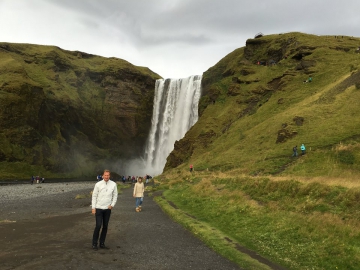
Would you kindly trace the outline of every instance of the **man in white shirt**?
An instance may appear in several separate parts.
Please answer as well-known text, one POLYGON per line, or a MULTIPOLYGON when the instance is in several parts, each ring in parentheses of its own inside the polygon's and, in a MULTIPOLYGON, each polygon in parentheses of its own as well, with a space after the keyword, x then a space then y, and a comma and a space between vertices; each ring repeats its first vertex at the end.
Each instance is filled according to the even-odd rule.
POLYGON ((103 180, 96 183, 92 194, 92 214, 94 214, 96 219, 96 226, 94 230, 92 244, 92 248, 97 251, 98 247, 98 240, 100 244, 100 248, 105 249, 109 249, 105 245, 105 241, 112 208, 115 206, 117 199, 118 194, 117 187, 116 183, 110 180, 110 170, 104 170, 103 176, 103 180), (102 228, 99 240, 99 234, 102 226, 102 228))

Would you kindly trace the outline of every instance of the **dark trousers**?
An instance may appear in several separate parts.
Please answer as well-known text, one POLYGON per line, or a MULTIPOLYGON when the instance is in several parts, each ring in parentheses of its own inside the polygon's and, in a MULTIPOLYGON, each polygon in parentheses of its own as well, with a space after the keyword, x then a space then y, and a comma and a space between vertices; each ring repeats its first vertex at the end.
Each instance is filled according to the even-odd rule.
POLYGON ((108 227, 109 219, 110 221, 111 210, 109 209, 104 209, 106 210, 100 209, 96 209, 96 215, 95 213, 96 222, 96 226, 94 230, 93 237, 93 245, 97 245, 99 239, 99 235, 101 227, 102 227, 100 238, 100 245, 105 243, 106 236, 108 227))

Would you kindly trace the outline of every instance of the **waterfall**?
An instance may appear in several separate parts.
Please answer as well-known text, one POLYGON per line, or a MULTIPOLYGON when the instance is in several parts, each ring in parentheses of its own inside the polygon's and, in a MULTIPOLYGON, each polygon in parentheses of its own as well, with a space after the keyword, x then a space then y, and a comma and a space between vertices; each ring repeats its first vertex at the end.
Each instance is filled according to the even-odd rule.
POLYGON ((198 105, 201 94, 201 80, 202 76, 197 75, 181 79, 175 79, 157 80, 155 86, 155 90, 153 110, 152 123, 146 146, 145 155, 145 165, 147 174, 154 175, 161 174, 166 163, 166 159, 170 153, 174 148, 175 141, 183 138, 186 133, 198 120, 198 105))

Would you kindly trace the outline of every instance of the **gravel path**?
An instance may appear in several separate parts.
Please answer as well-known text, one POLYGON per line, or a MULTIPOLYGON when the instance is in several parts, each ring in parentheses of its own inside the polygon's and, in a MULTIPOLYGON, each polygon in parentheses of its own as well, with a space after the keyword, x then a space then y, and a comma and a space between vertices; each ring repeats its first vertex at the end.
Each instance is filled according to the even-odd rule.
POLYGON ((135 212, 135 202, 132 196, 132 189, 126 189, 119 195, 117 204, 112 212, 106 243, 111 249, 94 251, 91 248, 91 240, 95 222, 90 206, 90 197, 82 199, 75 199, 76 194, 88 194, 93 189, 95 182, 83 183, 66 183, 4 186, 0 186, 0 220, 17 221, 13 222, 0 223, 0 240, 3 244, 0 253, 0 269, 24 269, 28 270, 37 269, 76 269, 80 270, 97 269, 152 269, 156 270, 179 269, 197 269, 201 270, 220 269, 240 269, 237 265, 218 255, 178 224, 171 220, 150 197, 145 196, 143 211, 139 213, 135 212))
POLYGON ((57 183, 29 184, 20 184, 0 186, 0 220, 6 220, 15 221, 35 219, 47 216, 69 214, 69 212, 74 213, 78 213, 90 210, 91 199, 75 200, 76 194, 89 195, 93 189, 95 182, 87 182, 57 183))
POLYGON ((92 190, 94 186, 95 182, 88 181, 90 182, 53 183, 32 184, 22 184, 8 185, 0 186, 0 203, 10 200, 24 199, 35 198, 48 195, 56 195, 68 192, 77 191, 88 190, 92 190))

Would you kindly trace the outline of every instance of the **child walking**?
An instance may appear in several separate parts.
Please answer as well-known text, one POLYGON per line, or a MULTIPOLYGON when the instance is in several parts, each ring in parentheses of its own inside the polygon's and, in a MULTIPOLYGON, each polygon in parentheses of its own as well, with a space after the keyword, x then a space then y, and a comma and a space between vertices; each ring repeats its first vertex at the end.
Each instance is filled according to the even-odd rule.
POLYGON ((144 194, 144 189, 143 178, 141 177, 139 177, 137 183, 135 183, 134 187, 133 196, 136 200, 136 212, 140 212, 141 210, 144 194))

